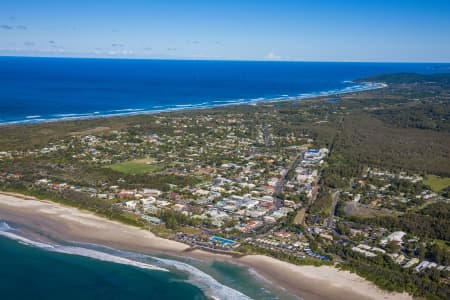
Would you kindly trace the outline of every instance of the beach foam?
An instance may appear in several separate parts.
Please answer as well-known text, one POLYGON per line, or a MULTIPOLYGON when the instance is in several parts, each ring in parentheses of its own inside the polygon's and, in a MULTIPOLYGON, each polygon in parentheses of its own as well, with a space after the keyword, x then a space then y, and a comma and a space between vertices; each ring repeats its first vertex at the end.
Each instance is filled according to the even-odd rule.
POLYGON ((146 261, 150 260, 154 264, 160 267, 167 269, 177 270, 187 274, 189 279, 189 282, 195 285, 201 289, 210 297, 216 299, 234 299, 238 300, 243 299, 252 299, 236 290, 222 284, 211 276, 195 267, 183 262, 176 260, 151 256, 139 253, 125 251, 89 243, 78 243, 78 245, 89 248, 93 247, 100 250, 110 252, 114 255, 132 260, 146 261))
POLYGON ((171 267, 181 271, 187 272, 190 276, 190 282, 201 288, 207 295, 216 299, 252 299, 238 291, 231 288, 220 283, 215 279, 211 276, 190 265, 189 264, 173 260, 151 257, 160 262, 163 266, 167 267, 171 267))
POLYGON ((81 113, 66 113, 52 114, 47 116, 37 115, 28 116, 21 120, 7 121, 0 121, 0 126, 5 125, 13 125, 28 124, 43 123, 59 121, 66 121, 87 119, 117 116, 127 116, 143 114, 154 114, 158 113, 194 109, 206 109, 216 107, 223 107, 244 104, 254 105, 258 103, 281 101, 292 101, 321 96, 329 96, 333 95, 357 92, 366 91, 385 87, 385 84, 375 83, 356 83, 349 81, 345 83, 354 83, 354 85, 340 89, 336 89, 306 93, 290 96, 286 94, 282 94, 278 96, 268 97, 244 98, 224 100, 218 100, 204 101, 199 103, 164 105, 166 106, 157 105, 147 108, 128 108, 112 110, 102 112, 100 111, 81 113))
POLYGON ((209 297, 216 299, 231 299, 235 300, 246 299, 251 299, 240 292, 224 285, 220 283, 211 276, 188 264, 174 260, 160 258, 131 252, 123 251, 93 244, 85 244, 79 243, 75 246, 62 245, 46 243, 30 239, 21 235, 20 232, 11 227, 7 222, 0 222, 0 235, 16 241, 24 245, 36 247, 48 251, 72 255, 87 257, 98 260, 108 262, 132 266, 138 268, 159 271, 169 272, 169 269, 174 269, 187 274, 191 283, 197 286, 205 292, 209 297), (110 250, 111 253, 92 249, 89 247, 94 247, 98 249, 102 248, 110 250), (142 261, 147 260, 155 261, 157 265, 150 264, 142 261))
POLYGON ((0 235, 17 241, 25 245, 37 247, 45 250, 54 252, 87 257, 102 261, 110 262, 120 264, 128 265, 144 269, 162 271, 167 271, 169 270, 160 267, 145 263, 136 261, 102 252, 90 249, 79 247, 74 246, 54 245, 33 240, 20 235, 14 230, 5 222, 0 222, 0 235))

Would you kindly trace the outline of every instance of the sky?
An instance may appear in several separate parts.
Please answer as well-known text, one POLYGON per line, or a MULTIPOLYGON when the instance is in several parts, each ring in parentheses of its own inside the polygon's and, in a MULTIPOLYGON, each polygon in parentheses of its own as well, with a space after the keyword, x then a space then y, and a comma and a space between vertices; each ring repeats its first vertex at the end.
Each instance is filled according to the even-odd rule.
POLYGON ((71 0, 0 0, 0 55, 7 56, 93 57, 122 58, 253 60, 320 61, 439 62, 450 62, 450 0, 294 0, 275 0, 271 1, 257 0, 211 0, 207 1, 189 0, 71 0))

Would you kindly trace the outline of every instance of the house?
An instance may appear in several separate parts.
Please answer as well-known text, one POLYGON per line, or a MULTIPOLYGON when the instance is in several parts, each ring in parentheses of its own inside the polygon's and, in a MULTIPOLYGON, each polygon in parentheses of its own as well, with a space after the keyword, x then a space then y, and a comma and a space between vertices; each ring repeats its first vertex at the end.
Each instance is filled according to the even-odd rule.
POLYGON ((158 197, 163 193, 159 190, 155 189, 144 188, 142 192, 144 194, 142 195, 149 196, 158 197))
POLYGON ((187 209, 187 206, 183 204, 176 204, 172 206, 172 209, 176 211, 180 211, 179 212, 183 211, 187 209))
POLYGON ((265 216, 267 212, 263 210, 248 210, 247 213, 248 216, 252 218, 259 218, 265 216))
POLYGON ((162 223, 161 219, 151 216, 143 215, 142 218, 150 223, 157 225, 162 224, 162 223))
POLYGON ((144 206, 155 202, 157 200, 153 197, 151 196, 149 197, 140 199, 141 202, 144 206))
POLYGON ((373 253, 364 249, 362 249, 359 247, 352 247, 352 250, 356 252, 360 253, 367 257, 374 257, 377 255, 373 253))
POLYGON ((130 198, 134 197, 135 193, 135 191, 133 190, 122 190, 118 195, 118 197, 123 199, 126 198, 130 198))
POLYGON ((208 196, 210 192, 206 190, 202 189, 198 189, 194 191, 193 194, 193 195, 200 196, 208 196))
POLYGON ((131 210, 135 210, 136 209, 137 201, 133 200, 125 202, 126 208, 131 210))
POLYGON ((271 186, 263 186, 262 185, 261 190, 264 192, 268 194, 273 194, 275 191, 275 187, 271 186))
POLYGON ((156 203, 157 206, 160 207, 165 207, 171 204, 170 203, 170 202, 163 200, 157 200, 156 203))
POLYGON ((402 239, 406 233, 402 231, 398 231, 391 233, 391 234, 382 240, 381 239, 381 244, 384 245, 391 241, 397 242, 398 243, 402 242, 402 239))
POLYGON ((276 222, 276 219, 274 217, 268 216, 264 216, 264 223, 268 224, 272 224, 276 222))
POLYGON ((287 238, 291 236, 291 234, 287 232, 283 231, 278 231, 280 232, 275 232, 274 235, 278 237, 285 238, 287 238))
POLYGON ((295 202, 290 200, 284 200, 284 205, 289 207, 293 207, 295 206, 295 202))
POLYGON ((419 263, 419 259, 415 258, 411 258, 403 267, 404 268, 409 268, 419 263))

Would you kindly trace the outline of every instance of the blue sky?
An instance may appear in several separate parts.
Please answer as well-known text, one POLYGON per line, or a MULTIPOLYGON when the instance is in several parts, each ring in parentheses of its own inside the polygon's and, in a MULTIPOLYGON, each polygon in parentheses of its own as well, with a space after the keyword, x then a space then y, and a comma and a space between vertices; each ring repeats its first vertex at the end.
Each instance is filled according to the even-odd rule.
POLYGON ((189 59, 279 60, 318 61, 425 61, 450 62, 450 0, 350 0, 270 1, 258 0, 199 1, 107 0, 0 0, 0 55, 140 58, 189 59))

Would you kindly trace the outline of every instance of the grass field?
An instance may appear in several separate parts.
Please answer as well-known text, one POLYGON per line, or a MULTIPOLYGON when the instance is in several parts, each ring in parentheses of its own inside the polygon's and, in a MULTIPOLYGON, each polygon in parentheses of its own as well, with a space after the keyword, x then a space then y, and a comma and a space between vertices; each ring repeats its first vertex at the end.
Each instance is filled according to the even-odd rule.
POLYGON ((138 159, 140 160, 135 160, 114 164, 107 167, 113 170, 127 174, 143 174, 152 172, 156 172, 160 170, 161 169, 157 166, 149 164, 153 161, 150 159, 138 159))
POLYGON ((435 192, 439 192, 449 186, 450 186, 450 178, 446 177, 443 178, 438 176, 432 175, 427 175, 423 181, 424 184, 428 186, 435 192))

